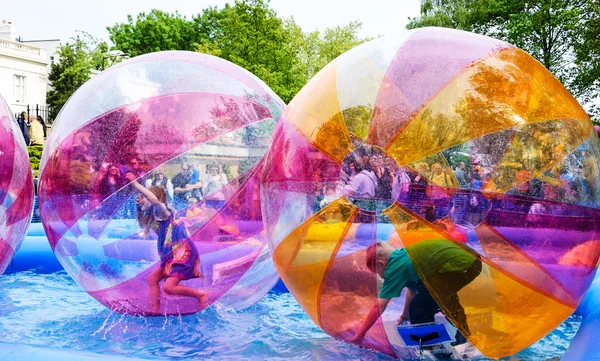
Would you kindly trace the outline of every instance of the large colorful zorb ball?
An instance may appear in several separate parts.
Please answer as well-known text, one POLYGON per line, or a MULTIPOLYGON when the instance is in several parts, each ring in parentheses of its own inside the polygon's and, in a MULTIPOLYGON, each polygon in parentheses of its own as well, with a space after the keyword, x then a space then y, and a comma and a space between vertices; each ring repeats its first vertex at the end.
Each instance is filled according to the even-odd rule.
POLYGON ((505 42, 465 32, 438 28, 426 28, 374 40, 352 49, 327 65, 302 89, 285 110, 266 159, 262 178, 263 217, 279 275, 312 319, 327 333, 342 340, 355 340, 363 346, 405 358, 416 357, 412 348, 404 347, 395 327, 404 299, 397 296, 363 338, 353 338, 378 298, 381 283, 366 264, 366 248, 378 241, 388 241, 396 248, 405 248, 419 276, 447 318, 487 357, 504 357, 525 348, 555 328, 574 311, 593 278, 600 250, 600 206, 598 173, 600 165, 600 144, 587 114, 557 79, 527 53, 505 42), (458 249, 468 259, 481 261, 470 280, 448 278, 445 272, 462 266, 427 252, 433 241, 436 247, 458 249))
POLYGON ((0 95, 0 275, 6 269, 22 242, 31 219, 34 195, 33 190, 33 178, 26 144, 18 124, 13 117, 10 109, 0 95))
POLYGON ((187 314, 196 312, 218 301, 220 305, 236 308, 254 303, 270 290, 278 280, 264 236, 260 209, 259 173, 262 159, 284 104, 264 83, 247 71, 221 58, 190 52, 161 52, 141 56, 125 61, 96 76, 85 84, 71 97, 58 116, 43 154, 39 195, 41 216, 50 243, 61 264, 83 289, 107 307, 120 312, 135 314, 187 314), (149 219, 136 204, 136 191, 124 176, 131 172, 143 186, 162 188, 163 199, 176 214, 173 225, 184 222, 189 238, 199 253, 200 270, 194 261, 192 249, 171 246, 182 239, 182 232, 162 229, 157 224, 141 229, 137 218, 149 219), (152 308, 148 276, 162 264, 163 274, 185 279, 180 285, 209 292, 208 303, 201 305, 197 299, 160 292, 160 311, 152 308))

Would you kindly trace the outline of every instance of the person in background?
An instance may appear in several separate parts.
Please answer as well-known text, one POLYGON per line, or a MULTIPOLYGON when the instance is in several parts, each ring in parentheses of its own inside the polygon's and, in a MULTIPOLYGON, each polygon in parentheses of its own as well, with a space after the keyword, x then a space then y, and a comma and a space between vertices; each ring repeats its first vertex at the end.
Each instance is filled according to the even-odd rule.
POLYGON ((98 186, 98 190, 100 194, 103 198, 106 198, 117 192, 124 185, 123 178, 118 167, 116 165, 109 163, 104 163, 100 168, 100 173, 101 179, 98 186))
POLYGON ((398 200, 402 203, 406 203, 408 199, 409 193, 409 188, 413 178, 415 177, 414 174, 411 178, 411 172, 407 168, 403 167, 399 169, 394 177, 392 196, 393 200, 398 200))
POLYGON ((202 183, 200 182, 196 184, 190 184, 190 180, 192 179, 192 170, 187 162, 183 162, 181 166, 181 172, 176 175, 172 180, 172 184, 174 188, 174 205, 176 209, 182 209, 186 207, 187 202, 190 197, 194 197, 197 199, 203 199, 202 187, 202 183))
POLYGON ((473 172, 471 184, 471 188, 476 190, 480 190, 483 186, 483 182, 482 180, 480 167, 477 166, 473 168, 473 172))
POLYGON ((128 160, 128 164, 126 165, 121 166, 121 170, 123 175, 128 174, 126 173, 131 173, 136 176, 136 178, 140 177, 144 172, 140 161, 138 157, 136 156, 131 156, 128 160))
POLYGON ((468 188, 469 184, 467 180, 465 169, 465 165, 464 162, 459 162, 454 172, 455 177, 459 183, 460 187, 463 188, 468 188))
POLYGON ((416 164, 415 165, 415 172, 410 171, 409 174, 411 177, 411 183, 409 186, 409 193, 407 197, 405 205, 414 212, 418 214, 423 214, 425 204, 430 201, 428 193, 428 186, 429 182, 425 175, 429 173, 429 165, 425 162, 421 162, 416 164))
POLYGON ((358 172, 351 182, 344 187, 344 193, 348 196, 360 200, 374 200, 376 194, 377 182, 377 177, 370 166, 368 169, 363 169, 363 164, 356 163, 355 166, 357 172, 358 172))
POLYGON ((31 127, 30 136, 30 145, 44 145, 46 137, 46 128, 41 117, 37 116, 30 116, 30 129, 31 127))
MULTIPOLYGON (((140 160, 137 156, 133 155, 128 158, 128 164, 120 166, 121 175, 124 176, 129 173, 135 176, 136 179, 141 177, 144 173, 140 160)), ((124 208, 124 217, 130 219, 135 217, 135 205, 136 203, 135 196, 132 195, 126 200, 124 208)), ((140 179, 140 183, 145 183, 145 179, 140 179)))
POLYGON ((191 175, 190 179, 189 184, 194 185, 198 184, 200 181, 200 174, 199 172, 193 164, 188 164, 191 170, 191 175))
POLYGON ((166 177, 163 170, 159 168, 154 172, 154 176, 146 181, 145 185, 146 187, 155 186, 160 186, 164 188, 167 192, 168 203, 171 204, 173 201, 174 192, 174 188, 172 183, 170 179, 166 177))
POLYGON ((392 199, 392 186, 393 176, 388 166, 384 162, 384 157, 379 153, 376 157, 375 166, 373 170, 377 178, 377 185, 375 198, 378 200, 385 200, 387 201, 392 199))
POLYGON ((18 124, 23 134, 24 139, 27 146, 31 145, 30 144, 30 139, 28 127, 29 125, 27 112, 23 111, 17 119, 18 124))
POLYGON ((432 164, 431 168, 431 172, 429 180, 432 183, 440 187, 452 187, 452 178, 448 175, 447 171, 443 168, 441 164, 436 162, 432 164))
POLYGON ((118 191, 125 185, 124 177, 120 172, 120 168, 115 164, 104 162, 99 168, 99 172, 96 195, 100 197, 98 200, 101 205, 100 212, 101 217, 112 216, 119 218, 125 217, 125 209, 121 209, 121 203, 123 195, 124 194, 118 191))
POLYGON ((47 138, 47 126, 42 116, 37 116, 38 121, 42 124, 43 130, 44 140, 48 139, 47 138))
POLYGON ((207 167, 207 172, 204 183, 203 193, 207 198, 206 204, 216 209, 220 209, 225 202, 225 195, 223 189, 228 183, 227 177, 222 170, 220 164, 209 164, 207 167))
POLYGON ((351 183, 354 178, 358 172, 357 173, 356 166, 356 162, 355 161, 351 162, 350 162, 348 166, 342 168, 341 177, 342 182, 345 184, 351 183))

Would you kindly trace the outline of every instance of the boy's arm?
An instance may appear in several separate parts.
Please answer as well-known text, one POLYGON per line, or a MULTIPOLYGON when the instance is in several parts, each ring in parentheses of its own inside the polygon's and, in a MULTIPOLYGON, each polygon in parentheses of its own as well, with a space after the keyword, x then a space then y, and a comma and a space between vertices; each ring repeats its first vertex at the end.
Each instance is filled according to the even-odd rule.
POLYGON ((361 343, 366 333, 373 325, 385 310, 387 306, 391 299, 385 299, 379 298, 377 304, 373 305, 366 317, 356 332, 355 336, 349 340, 352 343, 361 343))
POLYGON ((407 291, 405 295, 405 301, 402 314, 400 318, 398 320, 398 324, 400 324, 404 321, 410 321, 410 319, 409 308, 410 304, 416 295, 415 291, 407 287, 407 291))

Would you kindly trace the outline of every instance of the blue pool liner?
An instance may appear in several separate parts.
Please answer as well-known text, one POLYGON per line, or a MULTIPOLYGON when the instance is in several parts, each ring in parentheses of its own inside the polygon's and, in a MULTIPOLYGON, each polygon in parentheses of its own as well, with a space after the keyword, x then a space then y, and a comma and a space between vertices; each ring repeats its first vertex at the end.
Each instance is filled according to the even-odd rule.
POLYGON ((597 272, 594 280, 588 292, 579 307, 577 311, 582 317, 582 322, 578 331, 566 352, 561 359, 563 361, 600 361, 600 273, 597 272))
MULTIPOLYGON (((3 274, 9 274, 34 269, 39 273, 52 273, 62 271, 63 267, 54 254, 46 237, 44 229, 41 223, 31 223, 28 229, 27 234, 21 246, 18 250, 13 259, 3 274)), ((283 282, 280 279, 277 284, 273 287, 272 292, 283 293, 288 293, 289 291, 283 282)))
MULTIPOLYGON (((60 349, 54 349, 46 347, 12 343, 6 343, 0 342, 0 360, 5 361, 43 360, 44 361, 141 361, 142 359, 129 357, 90 353, 90 352, 60 349)), ((153 360, 146 358, 142 360, 153 360)))

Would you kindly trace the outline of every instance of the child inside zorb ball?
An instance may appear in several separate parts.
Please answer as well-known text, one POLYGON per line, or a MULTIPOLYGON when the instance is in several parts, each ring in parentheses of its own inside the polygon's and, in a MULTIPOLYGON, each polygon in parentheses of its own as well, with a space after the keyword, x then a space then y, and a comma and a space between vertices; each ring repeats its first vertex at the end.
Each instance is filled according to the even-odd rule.
POLYGON ((174 315, 195 313, 215 304, 231 308, 246 307, 256 302, 270 290, 279 278, 269 255, 260 209, 259 176, 262 169, 262 159, 284 104, 263 82, 247 71, 220 58, 198 53, 173 51, 143 55, 120 63, 99 74, 77 90, 58 115, 44 151, 41 164, 39 197, 41 217, 51 246, 64 268, 84 290, 110 309, 124 313, 146 315, 174 315))
POLYGON ((160 258, 160 267, 155 269, 148 277, 150 289, 152 312, 157 314, 160 309, 160 296, 159 282, 164 279, 163 291, 171 295, 178 295, 196 298, 202 306, 208 301, 208 292, 180 285, 180 281, 202 277, 199 254, 189 235, 184 223, 178 219, 175 210, 168 207, 165 189, 157 186, 147 188, 139 184, 132 173, 128 173, 124 176, 140 193, 136 200, 137 210, 137 219, 145 234, 151 229, 158 234, 157 247, 160 258))

